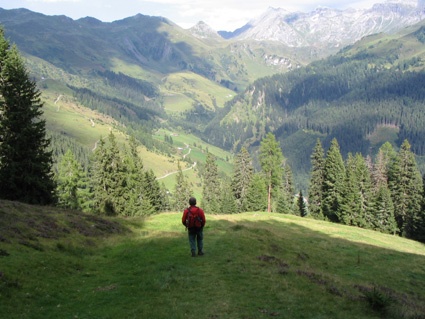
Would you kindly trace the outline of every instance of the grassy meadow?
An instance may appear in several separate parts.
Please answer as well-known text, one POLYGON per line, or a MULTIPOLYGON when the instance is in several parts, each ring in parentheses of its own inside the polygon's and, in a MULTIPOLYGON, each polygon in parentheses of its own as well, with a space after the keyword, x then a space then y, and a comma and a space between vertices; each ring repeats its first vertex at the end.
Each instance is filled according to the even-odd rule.
POLYGON ((106 218, 53 208, 26 205, 14 202, 0 201, 0 318, 257 318, 425 318, 425 245, 416 242, 371 231, 293 216, 258 212, 230 215, 207 215, 207 224, 204 233, 205 257, 190 258, 186 232, 180 221, 181 213, 166 213, 143 219, 106 218))

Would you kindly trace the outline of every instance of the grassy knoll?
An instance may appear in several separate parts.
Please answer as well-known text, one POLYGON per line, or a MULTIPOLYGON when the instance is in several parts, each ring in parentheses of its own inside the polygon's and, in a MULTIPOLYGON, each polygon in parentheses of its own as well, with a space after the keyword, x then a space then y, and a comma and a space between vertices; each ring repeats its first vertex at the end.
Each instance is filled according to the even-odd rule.
POLYGON ((423 244, 370 231, 286 215, 259 213, 247 213, 227 216, 207 215, 208 222, 205 231, 205 257, 190 258, 186 234, 180 223, 180 213, 166 213, 145 219, 104 219, 75 212, 0 201, 0 318, 272 318, 425 318, 425 248, 423 244))

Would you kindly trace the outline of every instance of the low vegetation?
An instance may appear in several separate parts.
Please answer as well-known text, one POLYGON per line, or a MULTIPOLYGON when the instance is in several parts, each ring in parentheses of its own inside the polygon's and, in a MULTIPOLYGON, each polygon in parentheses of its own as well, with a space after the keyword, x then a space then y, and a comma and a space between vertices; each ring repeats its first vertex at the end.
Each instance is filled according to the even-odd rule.
POLYGON ((263 213, 248 213, 233 215, 208 215, 205 233, 206 256, 190 258, 185 229, 180 223, 180 213, 165 213, 147 218, 102 218, 74 211, 28 205, 0 200, 0 317, 11 318, 253 318, 424 318, 425 248, 423 244, 398 237, 361 229, 287 215, 263 213))

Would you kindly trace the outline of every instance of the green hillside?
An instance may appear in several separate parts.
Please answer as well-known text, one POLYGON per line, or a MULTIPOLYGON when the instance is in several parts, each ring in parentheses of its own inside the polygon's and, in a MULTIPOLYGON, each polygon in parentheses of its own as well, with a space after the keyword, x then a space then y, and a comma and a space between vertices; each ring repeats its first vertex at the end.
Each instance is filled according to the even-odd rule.
POLYGON ((259 213, 247 213, 235 215, 207 215, 207 225, 205 231, 205 257, 190 258, 186 234, 180 222, 180 213, 165 213, 145 219, 103 218, 72 211, 26 205, 15 202, 0 201, 0 318, 249 318, 423 318, 425 314, 425 296, 423 288, 425 281, 425 249, 423 244, 397 237, 360 229, 286 215, 259 213))

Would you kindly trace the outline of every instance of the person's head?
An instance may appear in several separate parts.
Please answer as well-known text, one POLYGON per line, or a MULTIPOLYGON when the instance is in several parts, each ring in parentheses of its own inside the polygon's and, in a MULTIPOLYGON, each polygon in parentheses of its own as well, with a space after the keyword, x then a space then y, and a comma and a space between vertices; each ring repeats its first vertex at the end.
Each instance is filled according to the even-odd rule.
POLYGON ((194 206, 196 205, 196 198, 192 197, 189 199, 189 205, 194 206))

